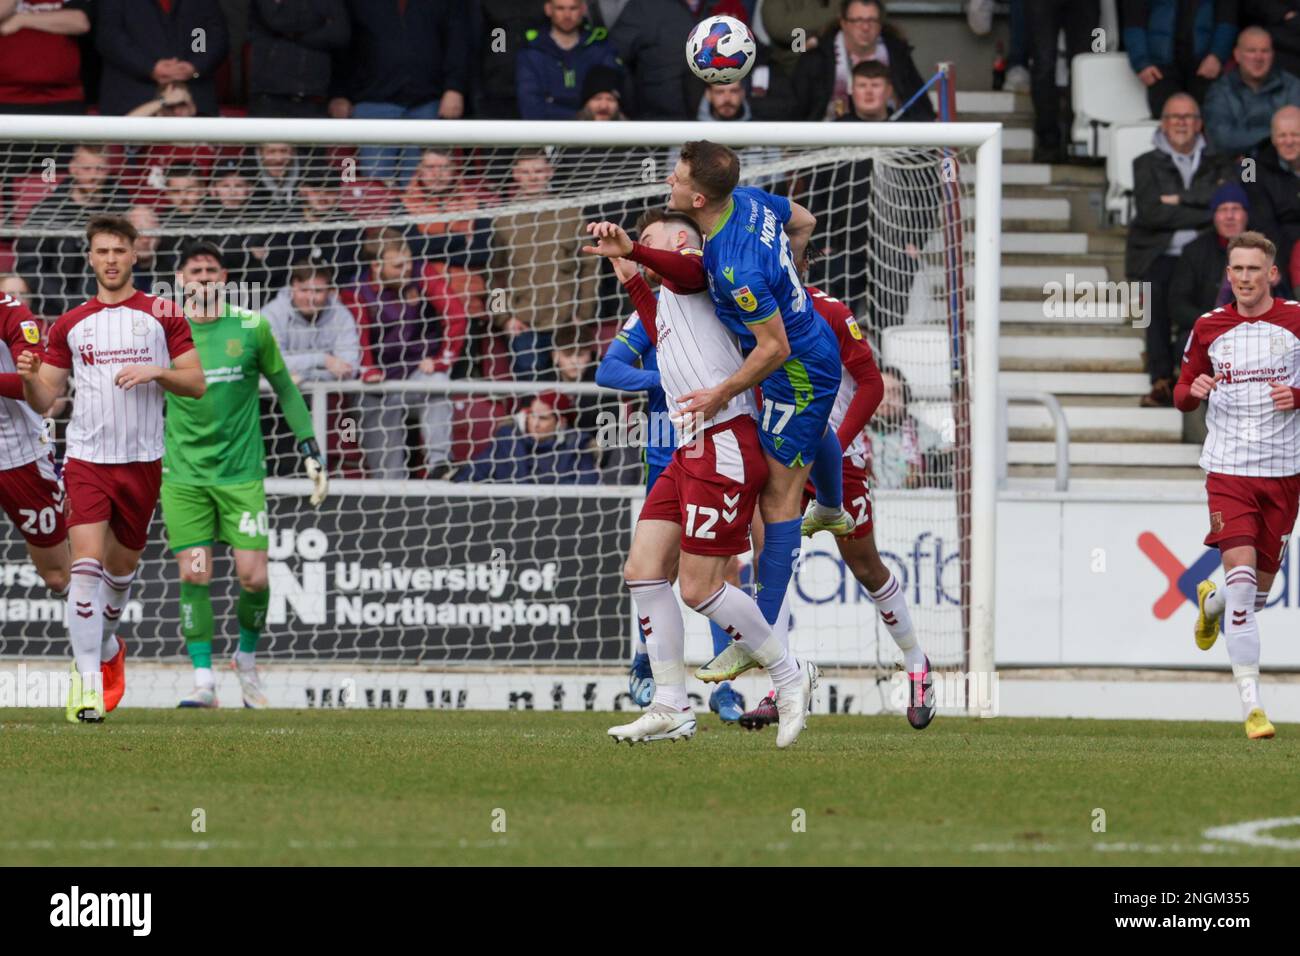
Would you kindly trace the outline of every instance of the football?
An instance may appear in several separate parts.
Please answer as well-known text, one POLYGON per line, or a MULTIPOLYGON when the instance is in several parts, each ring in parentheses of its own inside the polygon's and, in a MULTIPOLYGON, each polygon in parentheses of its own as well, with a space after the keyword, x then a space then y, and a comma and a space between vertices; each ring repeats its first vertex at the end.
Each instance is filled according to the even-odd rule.
POLYGON ((732 17, 719 15, 710 17, 697 24, 689 36, 686 47, 687 62, 693 73, 708 84, 725 84, 737 82, 745 77, 753 67, 756 56, 756 43, 750 29, 742 22, 732 17))

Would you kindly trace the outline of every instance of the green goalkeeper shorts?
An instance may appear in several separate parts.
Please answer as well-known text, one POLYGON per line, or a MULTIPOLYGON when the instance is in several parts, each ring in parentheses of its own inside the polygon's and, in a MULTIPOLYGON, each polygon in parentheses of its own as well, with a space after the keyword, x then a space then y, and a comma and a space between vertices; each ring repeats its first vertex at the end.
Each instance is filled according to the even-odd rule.
POLYGON ((218 486, 195 486, 162 481, 161 501, 169 548, 174 554, 193 547, 210 546, 216 541, 222 541, 237 549, 264 551, 268 549, 268 522, 264 481, 259 480, 218 486))

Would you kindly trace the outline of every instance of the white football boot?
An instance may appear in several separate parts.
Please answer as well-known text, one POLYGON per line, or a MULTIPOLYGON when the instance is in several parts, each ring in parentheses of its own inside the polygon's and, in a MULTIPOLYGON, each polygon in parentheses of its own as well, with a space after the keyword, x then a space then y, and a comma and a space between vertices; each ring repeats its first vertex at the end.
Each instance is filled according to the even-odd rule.
POLYGON ((778 689, 776 696, 776 703, 778 714, 778 731, 776 743, 778 748, 785 748, 793 745, 806 725, 807 717, 811 707, 813 689, 817 686, 819 673, 817 666, 810 661, 805 661, 800 664, 800 679, 792 685, 778 689))
POLYGON ((646 743, 662 740, 690 739, 695 733, 697 722, 693 711, 673 711, 656 709, 656 704, 629 724, 612 727, 606 732, 615 743, 626 742, 631 745, 639 742, 646 743))
POLYGON ((200 687, 196 686, 189 694, 181 699, 177 706, 182 708, 217 709, 219 705, 214 688, 200 687))
POLYGON ((238 679, 245 709, 265 709, 269 707, 269 702, 260 684, 260 678, 256 666, 248 668, 241 668, 236 661, 232 660, 230 666, 238 679))

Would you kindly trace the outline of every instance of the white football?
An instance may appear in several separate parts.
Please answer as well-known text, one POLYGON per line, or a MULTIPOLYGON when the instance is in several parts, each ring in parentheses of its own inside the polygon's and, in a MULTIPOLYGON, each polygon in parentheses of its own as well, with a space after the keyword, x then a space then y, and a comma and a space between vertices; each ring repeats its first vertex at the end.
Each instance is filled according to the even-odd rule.
POLYGON ((742 22, 732 17, 719 15, 707 18, 696 25, 688 38, 686 49, 687 62, 693 73, 708 84, 729 84, 743 79, 753 67, 757 52, 755 40, 749 28, 742 22))

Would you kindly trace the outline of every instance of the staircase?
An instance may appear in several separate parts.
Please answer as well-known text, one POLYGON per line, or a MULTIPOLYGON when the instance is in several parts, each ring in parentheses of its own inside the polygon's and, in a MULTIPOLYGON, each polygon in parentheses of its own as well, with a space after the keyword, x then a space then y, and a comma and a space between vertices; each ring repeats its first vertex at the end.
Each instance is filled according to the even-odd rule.
MULTIPOLYGON (((1137 403, 1150 387, 1142 366, 1143 333, 1121 309, 1109 316, 1055 317, 1046 314, 1044 284, 1055 281, 1067 285, 1067 272, 1076 282, 1123 282, 1124 229, 1100 225, 1105 179, 1103 166, 1049 165, 1031 163, 1033 111, 1028 96, 999 92, 958 93, 958 116, 964 121, 1003 122, 1003 218, 1001 284, 1000 386, 1004 389, 1045 391, 1054 394, 1062 404, 1070 434, 1071 487, 1113 487, 1117 480, 1161 482, 1204 479, 1197 465, 1199 446, 1182 442, 1182 414, 1174 409, 1147 409, 1137 403)), ((1046 408, 1014 403, 1009 410, 1008 478, 1011 486, 1048 487, 1055 472, 1054 429, 1046 408)))

